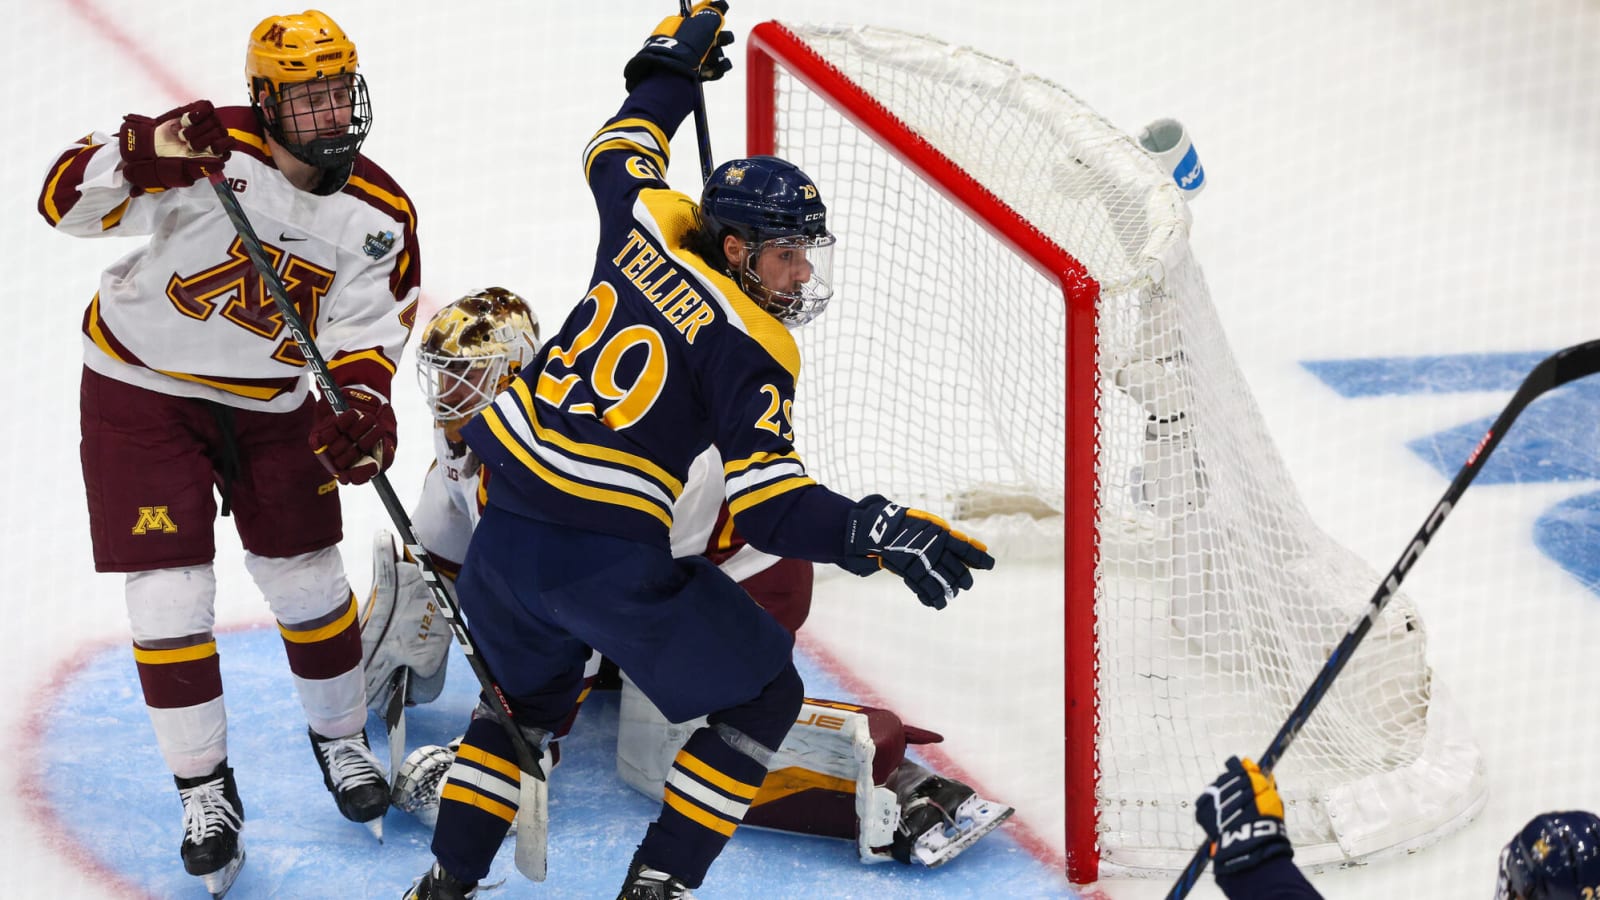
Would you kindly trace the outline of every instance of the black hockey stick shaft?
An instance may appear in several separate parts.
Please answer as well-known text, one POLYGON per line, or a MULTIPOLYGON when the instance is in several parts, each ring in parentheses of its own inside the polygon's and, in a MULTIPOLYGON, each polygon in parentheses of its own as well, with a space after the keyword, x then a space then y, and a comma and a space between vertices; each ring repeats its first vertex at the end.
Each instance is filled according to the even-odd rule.
MULTIPOLYGON (((1409 572, 1519 415, 1539 396, 1566 383, 1600 372, 1600 339, 1567 347, 1541 361, 1525 379, 1487 431, 1371 598, 1327 659, 1319 673, 1258 760, 1261 772, 1269 775, 1334 682, 1409 572)), ((1166 896, 1170 900, 1186 897, 1210 861, 1210 842, 1201 845, 1166 896)))
MULTIPOLYGON (((517 726, 508 702, 479 655, 455 600, 444 584, 431 557, 416 538, 409 517, 384 473, 379 472, 371 481, 403 543, 414 558, 432 595, 447 621, 485 695, 493 699, 492 708, 511 740, 522 772, 541 781, 546 780, 539 756, 517 726)), ((292 302, 229 183, 218 171, 207 177, 306 361, 316 382, 322 399, 338 414, 345 412, 348 407, 305 323, 292 302)), ((544 880, 542 871, 535 880, 544 880)))
MULTIPOLYGON (((695 127, 703 182, 708 181, 713 169, 708 120, 705 103, 703 81, 696 77, 696 101, 694 111, 695 127)), ((687 22, 691 8, 690 0, 680 0, 680 13, 687 22)))

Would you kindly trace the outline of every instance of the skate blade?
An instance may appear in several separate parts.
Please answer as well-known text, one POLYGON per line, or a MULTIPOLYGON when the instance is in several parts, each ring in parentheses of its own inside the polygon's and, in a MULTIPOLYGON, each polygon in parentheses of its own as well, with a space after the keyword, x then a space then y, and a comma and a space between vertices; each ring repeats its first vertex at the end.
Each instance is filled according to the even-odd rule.
POLYGON ((1015 812, 1013 808, 974 797, 958 807, 954 817, 958 825, 933 830, 919 838, 913 849, 913 857, 927 868, 936 868, 948 862, 999 826, 1015 812))
POLYGON ((383 827, 384 817, 380 816, 367 822, 362 823, 374 836, 380 844, 383 843, 383 827))
POLYGON ((245 861, 245 853, 241 839, 237 855, 227 864, 222 868, 214 872, 199 876, 207 890, 215 900, 222 900, 234 883, 245 861))

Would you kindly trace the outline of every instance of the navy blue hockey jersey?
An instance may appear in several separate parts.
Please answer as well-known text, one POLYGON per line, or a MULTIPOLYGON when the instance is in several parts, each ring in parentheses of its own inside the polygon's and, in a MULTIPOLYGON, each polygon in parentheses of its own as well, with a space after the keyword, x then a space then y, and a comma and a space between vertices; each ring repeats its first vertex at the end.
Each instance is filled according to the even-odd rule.
POLYGON ((797 345, 785 327, 746 296, 735 281, 684 248, 685 237, 698 221, 698 204, 665 184, 670 138, 692 108, 694 83, 685 78, 659 74, 642 82, 584 150, 584 170, 600 215, 600 237, 590 289, 532 365, 462 433, 493 472, 487 502, 527 517, 666 546, 673 508, 692 459, 714 442, 724 461, 727 501, 741 532, 754 546, 775 554, 836 563, 843 554, 850 500, 814 483, 795 450, 791 414, 800 361, 797 345))

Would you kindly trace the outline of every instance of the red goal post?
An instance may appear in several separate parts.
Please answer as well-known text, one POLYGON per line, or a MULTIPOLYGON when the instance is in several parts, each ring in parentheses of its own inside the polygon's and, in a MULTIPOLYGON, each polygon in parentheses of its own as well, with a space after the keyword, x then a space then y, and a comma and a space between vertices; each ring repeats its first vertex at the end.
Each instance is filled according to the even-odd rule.
MULTIPOLYGON (((747 106, 747 153, 777 155, 776 63, 780 64, 980 223, 1046 278, 1059 285, 1066 313, 1065 379, 1068 397, 1092 398, 1097 390, 1096 305, 1100 287, 1083 265, 858 86, 818 56, 792 32, 777 22, 763 22, 751 30, 748 47, 747 106)), ((1086 647, 1088 652, 1069 654, 1066 672, 1066 754, 1067 854, 1069 871, 1093 882, 1095 870, 1094 799, 1095 782, 1094 605, 1067 602, 1068 596, 1094 596, 1096 536, 1092 529, 1066 529, 1062 549, 1066 568, 1066 646, 1086 647)), ((1088 442, 1068 445, 1065 464, 1065 514, 1070 520, 1094 522, 1096 449, 1088 442)), ((1095 426, 1095 403, 1069 401, 1062 412, 1072 433, 1093 434, 1095 426)))

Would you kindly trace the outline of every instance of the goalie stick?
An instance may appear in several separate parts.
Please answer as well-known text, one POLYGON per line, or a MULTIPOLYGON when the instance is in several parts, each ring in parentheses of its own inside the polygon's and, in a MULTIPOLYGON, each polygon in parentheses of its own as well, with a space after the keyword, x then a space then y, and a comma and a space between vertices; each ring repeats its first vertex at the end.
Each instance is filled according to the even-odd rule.
MULTIPOLYGON (((546 777, 540 763, 540 752, 533 748, 516 724, 510 706, 479 655, 454 598, 445 587, 429 555, 416 539, 408 516, 384 473, 379 472, 371 481, 402 540, 419 567, 425 581, 451 629, 494 712, 510 738, 518 760, 520 775, 515 864, 518 871, 531 880, 544 881, 547 873, 548 810, 546 777)), ((207 177, 311 370, 322 398, 338 414, 348 408, 309 332, 271 264, 228 181, 217 171, 207 177)))
MULTIPOLYGON (((1411 569, 1520 413, 1543 393, 1570 382, 1600 372, 1600 339, 1564 348, 1540 362, 1525 379, 1475 448, 1369 601, 1330 654, 1319 673, 1257 762, 1262 773, 1269 774, 1311 715, 1411 569)), ((1167 894, 1167 900, 1179 900, 1188 895, 1210 862, 1210 844, 1203 842, 1167 894)))

